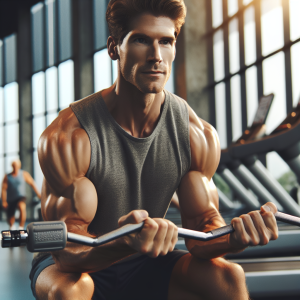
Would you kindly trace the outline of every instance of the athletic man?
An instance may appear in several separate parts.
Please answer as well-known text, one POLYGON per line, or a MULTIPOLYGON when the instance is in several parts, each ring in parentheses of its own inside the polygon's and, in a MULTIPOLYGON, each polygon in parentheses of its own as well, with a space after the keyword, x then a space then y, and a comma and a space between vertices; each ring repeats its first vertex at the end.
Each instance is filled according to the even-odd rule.
POLYGON ((113 0, 109 3, 106 16, 110 32, 107 44, 109 57, 118 62, 118 78, 112 86, 75 103, 60 113, 58 117, 43 133, 39 142, 39 159, 45 178, 42 191, 42 212, 44 220, 64 220, 69 231, 88 236, 103 234, 125 224, 145 222, 142 231, 94 248, 68 243, 66 249, 52 253, 52 256, 38 256, 33 264, 31 275, 33 291, 38 299, 179 299, 217 299, 244 300, 248 298, 243 270, 237 265, 220 258, 224 253, 241 251, 250 245, 262 245, 277 237, 277 224, 272 212, 276 212, 276 207, 270 204, 232 221, 236 233, 206 243, 190 240, 185 240, 189 252, 174 250, 177 239, 177 227, 164 218, 173 194, 177 188, 184 228, 195 230, 208 231, 226 224, 218 212, 218 196, 212 177, 219 163, 220 151, 219 140, 214 128, 204 121, 200 120, 184 100, 163 89, 170 75, 172 63, 175 57, 175 42, 185 18, 185 8, 183 0, 113 0))
POLYGON ((9 225, 11 230, 15 229, 14 222, 15 224, 15 213, 18 208, 20 213, 19 222, 19 229, 23 229, 26 219, 26 187, 25 183, 29 184, 32 188, 36 194, 38 198, 42 198, 32 177, 27 171, 21 170, 21 164, 20 160, 13 160, 12 165, 13 171, 9 174, 5 175, 2 184, 2 190, 1 194, 2 200, 2 204, 3 208, 7 210, 7 221, 9 225))

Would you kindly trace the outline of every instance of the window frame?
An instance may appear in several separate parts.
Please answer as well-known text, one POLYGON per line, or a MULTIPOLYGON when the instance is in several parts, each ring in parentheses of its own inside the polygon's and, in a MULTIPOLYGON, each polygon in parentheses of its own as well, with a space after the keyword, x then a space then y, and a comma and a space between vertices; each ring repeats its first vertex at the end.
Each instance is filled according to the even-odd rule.
POLYGON ((211 1, 206 1, 207 21, 207 33, 203 36, 207 41, 207 53, 209 66, 208 71, 208 84, 204 89, 209 92, 210 106, 210 122, 216 127, 215 106, 215 94, 214 90, 216 85, 224 81, 226 88, 226 113, 227 135, 227 146, 232 142, 231 98, 230 81, 232 77, 239 75, 241 80, 241 100, 242 122, 242 131, 246 130, 248 121, 247 119, 246 84, 246 71, 255 65, 257 69, 257 100, 263 95, 263 61, 280 52, 284 52, 285 62, 286 94, 286 108, 287 112, 291 111, 293 107, 292 79, 291 62, 291 47, 300 41, 300 38, 293 41, 290 40, 289 5, 289 0, 282 1, 283 17, 284 46, 264 56, 262 54, 261 19, 261 1, 254 0, 244 6, 243 0, 238 0, 238 11, 234 14, 228 17, 228 0, 222 0, 223 10, 223 23, 214 28, 212 18, 212 8, 211 1), (255 13, 256 49, 256 60, 252 63, 248 65, 245 64, 244 31, 244 14, 245 10, 253 5, 255 13), (238 19, 240 67, 238 72, 230 73, 229 68, 229 45, 228 41, 229 37, 229 22, 236 18, 238 19), (213 36, 219 29, 223 30, 224 38, 224 55, 225 75, 222 80, 214 81, 214 68, 213 48, 213 36))

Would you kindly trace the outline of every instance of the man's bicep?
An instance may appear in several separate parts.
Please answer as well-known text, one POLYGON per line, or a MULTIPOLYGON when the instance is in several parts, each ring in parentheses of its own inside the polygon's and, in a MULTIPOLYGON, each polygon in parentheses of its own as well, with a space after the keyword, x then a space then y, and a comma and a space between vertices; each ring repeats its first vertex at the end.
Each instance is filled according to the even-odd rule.
POLYGON ((208 224, 213 220, 221 218, 218 210, 219 206, 217 190, 213 182, 212 178, 218 166, 220 158, 220 145, 218 136, 216 131, 211 125, 197 117, 191 108, 189 109, 190 117, 189 121, 190 123, 189 132, 190 136, 191 158, 191 165, 190 170, 182 179, 178 191, 179 201, 182 212, 182 222, 185 227, 193 229, 200 228, 204 224, 208 224))
POLYGON ((77 119, 71 109, 66 109, 60 113, 57 119, 47 127, 39 139, 38 148, 38 153, 40 165, 45 178, 42 189, 42 206, 43 216, 48 220, 62 220, 66 222, 70 222, 76 219, 78 223, 89 224, 94 217, 97 207, 97 196, 95 188, 92 182, 85 176, 89 168, 91 151, 89 138, 86 132, 81 128, 77 119))
POLYGON ((87 177, 83 177, 74 181, 73 184, 60 195, 56 193, 48 183, 46 179, 44 179, 42 190, 42 194, 41 205, 43 218, 48 221, 55 220, 61 220, 67 223, 68 229, 69 231, 70 227, 87 227, 93 219, 96 213, 98 200, 96 190, 92 182, 87 177))
POLYGON ((218 211, 218 195, 217 190, 214 184, 212 179, 209 180, 206 176, 201 173, 197 171, 189 171, 182 179, 180 185, 178 189, 178 193, 179 201, 182 212, 183 217, 190 220, 195 219, 206 217, 211 214, 213 214, 218 211))

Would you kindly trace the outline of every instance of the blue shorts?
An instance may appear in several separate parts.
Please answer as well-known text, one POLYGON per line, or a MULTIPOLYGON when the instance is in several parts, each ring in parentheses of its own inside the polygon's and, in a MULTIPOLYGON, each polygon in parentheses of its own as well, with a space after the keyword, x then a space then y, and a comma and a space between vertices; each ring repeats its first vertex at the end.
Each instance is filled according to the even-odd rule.
MULTIPOLYGON (((125 259, 103 270, 89 274, 93 280, 95 285, 95 291, 92 300, 118 300, 122 299, 139 300, 154 300, 166 300, 168 296, 168 290, 171 274, 174 266, 179 259, 189 252, 182 250, 174 250, 166 255, 155 258, 151 258, 145 255, 138 254, 129 259, 125 259)), ((31 288, 34 296, 36 297, 35 290, 36 281, 40 273, 47 267, 55 263, 50 254, 38 257, 33 261, 30 275, 31 283, 31 288)))

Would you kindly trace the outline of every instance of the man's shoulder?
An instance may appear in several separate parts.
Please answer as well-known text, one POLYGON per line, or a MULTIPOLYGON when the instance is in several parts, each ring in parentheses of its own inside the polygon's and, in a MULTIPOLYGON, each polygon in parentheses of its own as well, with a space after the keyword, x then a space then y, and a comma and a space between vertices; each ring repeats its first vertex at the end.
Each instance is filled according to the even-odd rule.
POLYGON ((200 139, 209 140, 213 139, 218 141, 218 136, 217 132, 213 126, 211 124, 204 120, 199 117, 198 116, 185 99, 181 98, 181 97, 170 92, 168 92, 171 96, 172 100, 177 102, 183 105, 187 109, 188 113, 189 121, 190 137, 193 141, 194 139, 198 140, 200 139))
POLYGON ((168 94, 171 100, 171 101, 176 102, 184 106, 187 106, 187 104, 186 100, 175 94, 167 90, 164 90, 166 94, 168 94))
POLYGON ((63 149, 67 144, 65 143, 72 142, 72 147, 76 146, 76 142, 88 142, 89 139, 85 131, 81 126, 72 109, 69 107, 60 112, 58 116, 45 130, 42 134, 39 140, 39 144, 38 147, 40 151, 44 148, 40 146, 46 143, 50 143, 50 145, 57 144, 63 149))
POLYGON ((213 126, 204 120, 198 117, 194 111, 189 106, 189 118, 190 136, 191 158, 192 158, 191 169, 197 170, 201 172, 210 177, 214 174, 219 163, 220 157, 220 145, 218 136, 217 132, 213 126))
POLYGON ((89 166, 91 149, 90 148, 90 142, 87 134, 80 124, 71 108, 66 108, 60 112, 58 116, 46 129, 41 136, 38 143, 38 153, 40 165, 45 176, 48 180, 56 174, 57 179, 61 179, 59 184, 59 180, 55 180, 55 184, 59 185, 60 183, 64 183, 66 178, 71 178, 75 177, 79 174, 84 175, 87 171, 89 166), (69 175, 68 172, 72 172, 69 175))
POLYGON ((78 129, 82 127, 81 126, 75 114, 71 108, 72 107, 68 107, 59 112, 59 113, 56 119, 46 128, 41 137, 47 138, 51 138, 63 135, 68 136, 78 129))
POLYGON ((98 91, 98 92, 91 94, 81 99, 71 103, 70 106, 73 111, 75 111, 75 115, 76 113, 76 111, 84 109, 85 110, 89 107, 92 109, 96 108, 95 107, 95 105, 97 105, 102 96, 102 91, 98 91))

